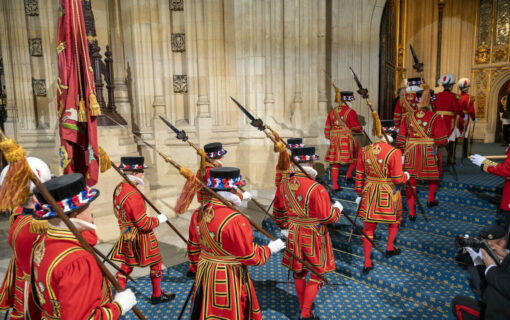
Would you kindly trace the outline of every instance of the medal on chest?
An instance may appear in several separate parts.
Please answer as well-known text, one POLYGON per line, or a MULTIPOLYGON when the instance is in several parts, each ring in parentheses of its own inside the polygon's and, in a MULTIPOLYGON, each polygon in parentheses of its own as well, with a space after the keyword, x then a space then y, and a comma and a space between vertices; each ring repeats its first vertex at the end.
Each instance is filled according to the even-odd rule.
POLYGON ((33 256, 33 260, 35 264, 39 267, 45 254, 45 243, 46 242, 42 241, 38 243, 34 249, 33 256))

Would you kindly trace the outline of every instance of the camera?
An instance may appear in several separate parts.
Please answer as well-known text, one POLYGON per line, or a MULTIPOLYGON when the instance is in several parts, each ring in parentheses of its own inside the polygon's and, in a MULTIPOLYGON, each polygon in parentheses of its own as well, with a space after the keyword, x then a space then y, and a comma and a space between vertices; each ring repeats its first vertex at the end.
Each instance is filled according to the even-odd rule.
POLYGON ((455 239, 455 246, 462 248, 465 247, 470 247, 473 249, 478 251, 479 249, 484 248, 485 248, 484 243, 478 238, 471 237, 467 235, 466 236, 458 235, 455 239))

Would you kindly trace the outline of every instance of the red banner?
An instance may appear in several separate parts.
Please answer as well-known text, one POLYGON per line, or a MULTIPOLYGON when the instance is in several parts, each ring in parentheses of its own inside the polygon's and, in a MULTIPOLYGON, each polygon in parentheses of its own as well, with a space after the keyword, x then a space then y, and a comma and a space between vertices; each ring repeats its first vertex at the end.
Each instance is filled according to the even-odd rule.
POLYGON ((93 78, 93 71, 90 61, 82 9, 80 0, 60 0, 60 5, 58 13, 58 30, 57 39, 58 71, 57 96, 59 123, 61 165, 65 174, 78 172, 84 175, 89 186, 97 184, 99 165, 96 116, 100 115, 100 109, 96 99, 93 78))

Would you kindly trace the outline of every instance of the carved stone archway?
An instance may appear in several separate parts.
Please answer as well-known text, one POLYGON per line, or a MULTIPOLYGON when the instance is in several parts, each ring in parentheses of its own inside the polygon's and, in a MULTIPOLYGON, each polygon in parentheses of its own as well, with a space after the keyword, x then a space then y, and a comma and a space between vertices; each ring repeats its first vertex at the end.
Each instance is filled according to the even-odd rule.
MULTIPOLYGON (((486 129, 484 143, 490 143, 494 142, 494 140, 496 129, 498 113, 498 98, 499 92, 502 86, 510 80, 510 70, 502 70, 501 74, 497 75, 495 80, 491 87, 488 104, 488 112, 487 117, 488 121, 488 125, 486 129)), ((497 70, 491 72, 497 72, 497 70)))

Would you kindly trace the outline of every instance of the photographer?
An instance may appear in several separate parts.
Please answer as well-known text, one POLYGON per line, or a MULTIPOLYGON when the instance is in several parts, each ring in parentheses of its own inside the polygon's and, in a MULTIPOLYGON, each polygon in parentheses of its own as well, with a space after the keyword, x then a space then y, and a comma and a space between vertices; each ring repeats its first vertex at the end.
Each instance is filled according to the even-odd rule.
MULTIPOLYGON (((455 317, 460 320, 475 319, 497 320, 502 319, 510 319, 510 256, 508 255, 506 233, 504 229, 499 226, 493 225, 484 228, 480 233, 480 239, 484 239, 499 259, 501 264, 498 266, 488 253, 484 249, 480 249, 481 259, 485 268, 477 269, 481 271, 481 278, 478 284, 474 281, 476 286, 480 289, 483 300, 479 301, 467 296, 456 296, 452 302, 452 311, 455 317)), ((480 259, 480 255, 473 251, 474 254, 470 254, 474 264, 480 259)), ((472 248, 466 250, 470 252, 472 248)))

